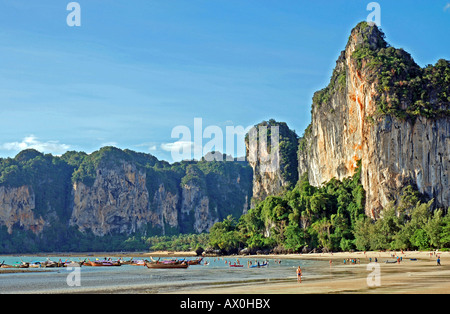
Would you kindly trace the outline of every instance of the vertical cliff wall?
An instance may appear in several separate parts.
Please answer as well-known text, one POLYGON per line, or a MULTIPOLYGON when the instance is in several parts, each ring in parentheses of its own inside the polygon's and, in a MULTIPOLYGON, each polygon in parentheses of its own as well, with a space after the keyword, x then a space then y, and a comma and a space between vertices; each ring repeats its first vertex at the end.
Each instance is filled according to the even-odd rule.
POLYGON ((31 230, 36 233, 39 233, 43 230, 45 223, 44 219, 40 216, 36 216, 34 211, 35 207, 35 198, 34 193, 29 186, 9 187, 0 186, 0 225, 4 225, 7 227, 8 233, 12 233, 13 228, 15 225, 26 230, 31 230))
POLYGON ((222 161, 181 162, 171 166, 166 163, 160 163, 147 156, 128 151, 122 151, 111 147, 90 155, 78 169, 84 169, 79 175, 74 175, 73 192, 73 208, 70 224, 79 228, 83 232, 90 230, 96 235, 114 234, 119 233, 130 234, 148 229, 161 234, 174 233, 207 232, 214 223, 230 214, 239 217, 248 206, 251 181, 251 169, 243 163, 222 161))
POLYGON ((138 232, 149 235, 157 235, 200 232, 207 232, 214 223, 230 215, 238 217, 249 208, 252 190, 252 170, 246 163, 233 161, 188 161, 172 164, 158 160, 152 155, 109 147, 105 147, 91 154, 69 152, 60 157, 45 155, 33 150, 24 151, 13 159, 0 160, 0 226, 5 226, 10 235, 14 230, 30 230, 39 236, 45 230, 63 235, 71 226, 83 233, 92 232, 95 236, 117 235, 131 235, 138 232))
POLYGON ((150 222, 156 223, 150 209, 150 205, 149 194, 146 188, 146 173, 138 170, 134 164, 124 162, 112 168, 101 167, 95 170, 97 174, 93 185, 89 186, 80 181, 73 184, 73 209, 70 224, 78 226, 79 230, 83 232, 90 230, 96 235, 102 235, 117 233, 123 233, 130 234, 139 230, 141 226, 150 222))
POLYGON ((66 223, 69 215, 70 179, 73 169, 70 165, 50 155, 45 155, 30 149, 21 152, 14 158, 0 159, 0 226, 6 226, 9 235, 16 229, 31 231, 36 234, 41 234, 43 230, 53 224, 66 223))
POLYGON ((450 172, 450 117, 449 113, 450 91, 450 62, 441 59, 436 65, 421 69, 406 51, 390 47, 384 39, 384 34, 375 26, 370 26, 364 22, 359 24, 352 30, 348 43, 338 58, 329 86, 314 94, 312 109, 312 121, 299 144, 299 175, 307 173, 311 184, 318 186, 334 177, 340 179, 353 175, 355 170, 357 161, 361 159, 362 175, 361 179, 366 192, 366 214, 372 217, 378 217, 380 210, 397 197, 399 189, 405 185, 412 184, 430 198, 434 198, 437 206, 450 206, 449 176, 450 172))
POLYGON ((297 157, 298 137, 295 131, 289 129, 286 123, 273 120, 264 121, 254 126, 254 137, 247 134, 245 139, 246 151, 246 158, 253 170, 253 193, 252 207, 256 203, 263 200, 268 196, 273 195, 277 195, 294 186, 298 179, 298 171, 297 167, 298 163, 297 157), (275 133, 275 127, 277 135, 272 136, 272 129, 275 133))

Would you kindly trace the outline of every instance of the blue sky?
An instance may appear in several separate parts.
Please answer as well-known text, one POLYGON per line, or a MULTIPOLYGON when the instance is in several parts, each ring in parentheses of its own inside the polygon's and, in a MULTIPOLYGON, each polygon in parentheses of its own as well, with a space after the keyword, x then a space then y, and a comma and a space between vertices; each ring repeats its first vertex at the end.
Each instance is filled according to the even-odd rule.
MULTIPOLYGON (((107 145, 150 153, 161 159, 172 161, 167 147, 178 139, 171 137, 172 128, 183 124, 193 130, 194 118, 202 118, 204 128, 213 124, 225 130, 226 125, 246 127, 271 118, 285 122, 301 136, 310 119, 310 107, 313 93, 327 85, 339 53, 344 48, 351 30, 358 22, 365 20, 370 12, 365 9, 370 1, 348 0, 314 1, 286 0, 113 0, 80 0, 81 27, 69 27, 66 22, 68 1, 42 0, 0 0, 0 157, 13 157, 22 149, 32 147, 47 153, 61 154, 68 150, 91 152, 107 145)), ((440 58, 450 59, 450 1, 378 1, 381 9, 381 27, 391 45, 408 51, 419 65, 433 64, 440 58)))

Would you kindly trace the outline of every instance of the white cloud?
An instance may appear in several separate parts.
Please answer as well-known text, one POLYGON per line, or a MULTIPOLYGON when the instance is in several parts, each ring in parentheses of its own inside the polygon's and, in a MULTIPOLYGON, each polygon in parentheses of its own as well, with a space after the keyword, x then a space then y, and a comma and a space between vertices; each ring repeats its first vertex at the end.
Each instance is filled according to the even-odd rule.
POLYGON ((172 161, 190 160, 194 158, 198 159, 202 157, 202 146, 198 145, 191 141, 177 141, 172 143, 163 143, 159 146, 165 151, 171 152, 172 161))
POLYGON ((134 145, 136 147, 142 147, 146 148, 147 151, 153 152, 158 151, 157 143, 153 142, 145 142, 145 143, 134 145))
POLYGON ((173 151, 177 151, 183 150, 181 151, 193 150, 194 146, 194 142, 190 141, 176 141, 178 142, 168 143, 163 143, 161 144, 161 148, 166 151, 172 152, 173 151))
POLYGON ((45 142, 39 141, 37 137, 33 135, 30 135, 26 137, 20 142, 10 142, 2 144, 0 147, 5 150, 14 151, 21 151, 25 149, 35 149, 40 152, 47 153, 51 153, 56 155, 60 155, 66 152, 71 147, 66 144, 59 143, 59 141, 49 141, 45 142))
POLYGON ((446 11, 450 9, 450 3, 447 3, 444 8, 444 11, 446 11))

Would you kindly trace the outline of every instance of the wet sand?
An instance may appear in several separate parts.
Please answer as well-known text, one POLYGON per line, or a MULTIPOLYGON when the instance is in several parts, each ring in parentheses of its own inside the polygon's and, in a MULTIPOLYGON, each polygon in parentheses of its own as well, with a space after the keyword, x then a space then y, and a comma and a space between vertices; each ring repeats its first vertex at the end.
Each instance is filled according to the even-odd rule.
POLYGON ((268 255, 267 258, 291 259, 308 259, 332 261, 331 266, 327 265, 323 271, 323 278, 307 280, 308 274, 303 271, 304 277, 301 284, 297 282, 294 268, 293 271, 292 280, 277 282, 266 282, 234 284, 226 284, 197 289, 193 288, 179 290, 175 293, 192 294, 316 294, 341 293, 380 294, 409 294, 450 294, 450 252, 440 252, 441 266, 437 266, 436 257, 428 252, 396 252, 397 256, 401 256, 403 260, 399 263, 385 263, 386 259, 393 262, 396 258, 391 256, 395 252, 357 252, 352 253, 295 254, 289 255, 268 255), (371 256, 373 262, 376 256, 380 267, 379 286, 374 285, 374 281, 369 281, 371 286, 368 285, 367 277, 373 274, 374 269, 367 268, 371 256), (343 259, 359 259, 359 264, 344 264, 343 259), (414 257, 417 261, 409 260, 414 257))
MULTIPOLYGON (((300 254, 277 255, 235 256, 219 257, 231 260, 239 258, 244 265, 247 259, 277 259, 294 261, 299 260, 317 260, 322 262, 303 269, 303 278, 302 283, 297 283, 295 271, 296 266, 292 266, 292 276, 282 279, 271 279, 245 280, 234 282, 224 280, 205 284, 189 284, 169 285, 167 289, 148 289, 148 287, 136 288, 118 286, 104 291, 101 289, 85 291, 87 293, 157 293, 196 294, 320 294, 343 293, 378 294, 390 294, 394 293, 409 294, 450 294, 450 252, 439 252, 442 266, 437 266, 436 260, 437 256, 429 252, 372 252, 300 254), (373 273, 374 269, 367 267, 370 262, 370 257, 374 263, 375 257, 378 258, 379 272, 379 285, 369 285, 367 280, 373 273), (392 255, 401 256, 403 260, 399 263, 385 263, 386 260, 395 262, 396 258, 392 255), (356 264, 348 263, 344 264, 344 259, 356 259, 356 264)), ((160 257, 195 256, 195 252, 111 253, 71 253, 57 254, 61 256, 74 257, 87 255, 130 258, 139 258, 160 257)), ((1 269, 0 273, 25 272, 28 270, 16 269, 1 269)))

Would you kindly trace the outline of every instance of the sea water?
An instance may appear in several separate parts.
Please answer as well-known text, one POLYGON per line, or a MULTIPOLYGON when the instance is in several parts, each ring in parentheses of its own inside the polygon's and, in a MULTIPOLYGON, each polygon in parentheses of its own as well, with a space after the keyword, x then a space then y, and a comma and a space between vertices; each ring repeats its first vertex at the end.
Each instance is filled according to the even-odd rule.
MULTIPOLYGON (((10 272, 10 269, 0 269, 0 293, 139 293, 149 293, 168 292, 183 288, 197 289, 210 285, 218 285, 235 284, 252 282, 257 283, 292 280, 296 280, 296 267, 301 266, 305 279, 323 276, 320 270, 327 264, 322 261, 283 259, 268 259, 268 266, 259 268, 247 268, 247 262, 251 261, 253 265, 264 263, 265 259, 254 257, 239 257, 239 261, 244 267, 229 267, 230 263, 234 264, 238 257, 207 257, 202 260, 210 265, 191 265, 186 269, 149 269, 144 266, 136 266, 128 265, 104 267, 97 267, 83 266, 79 269, 71 268, 38 268, 14 269, 20 272, 10 272)), ((39 261, 44 262, 47 258, 53 261, 65 261, 68 257, 55 257, 26 256, 22 257, 0 256, 0 260, 7 264, 13 264, 21 261, 28 262, 39 261)), ((68 258, 69 260, 78 261, 87 258, 92 261, 105 259, 96 256, 68 258)), ((194 259, 188 256, 187 260, 194 259)))

